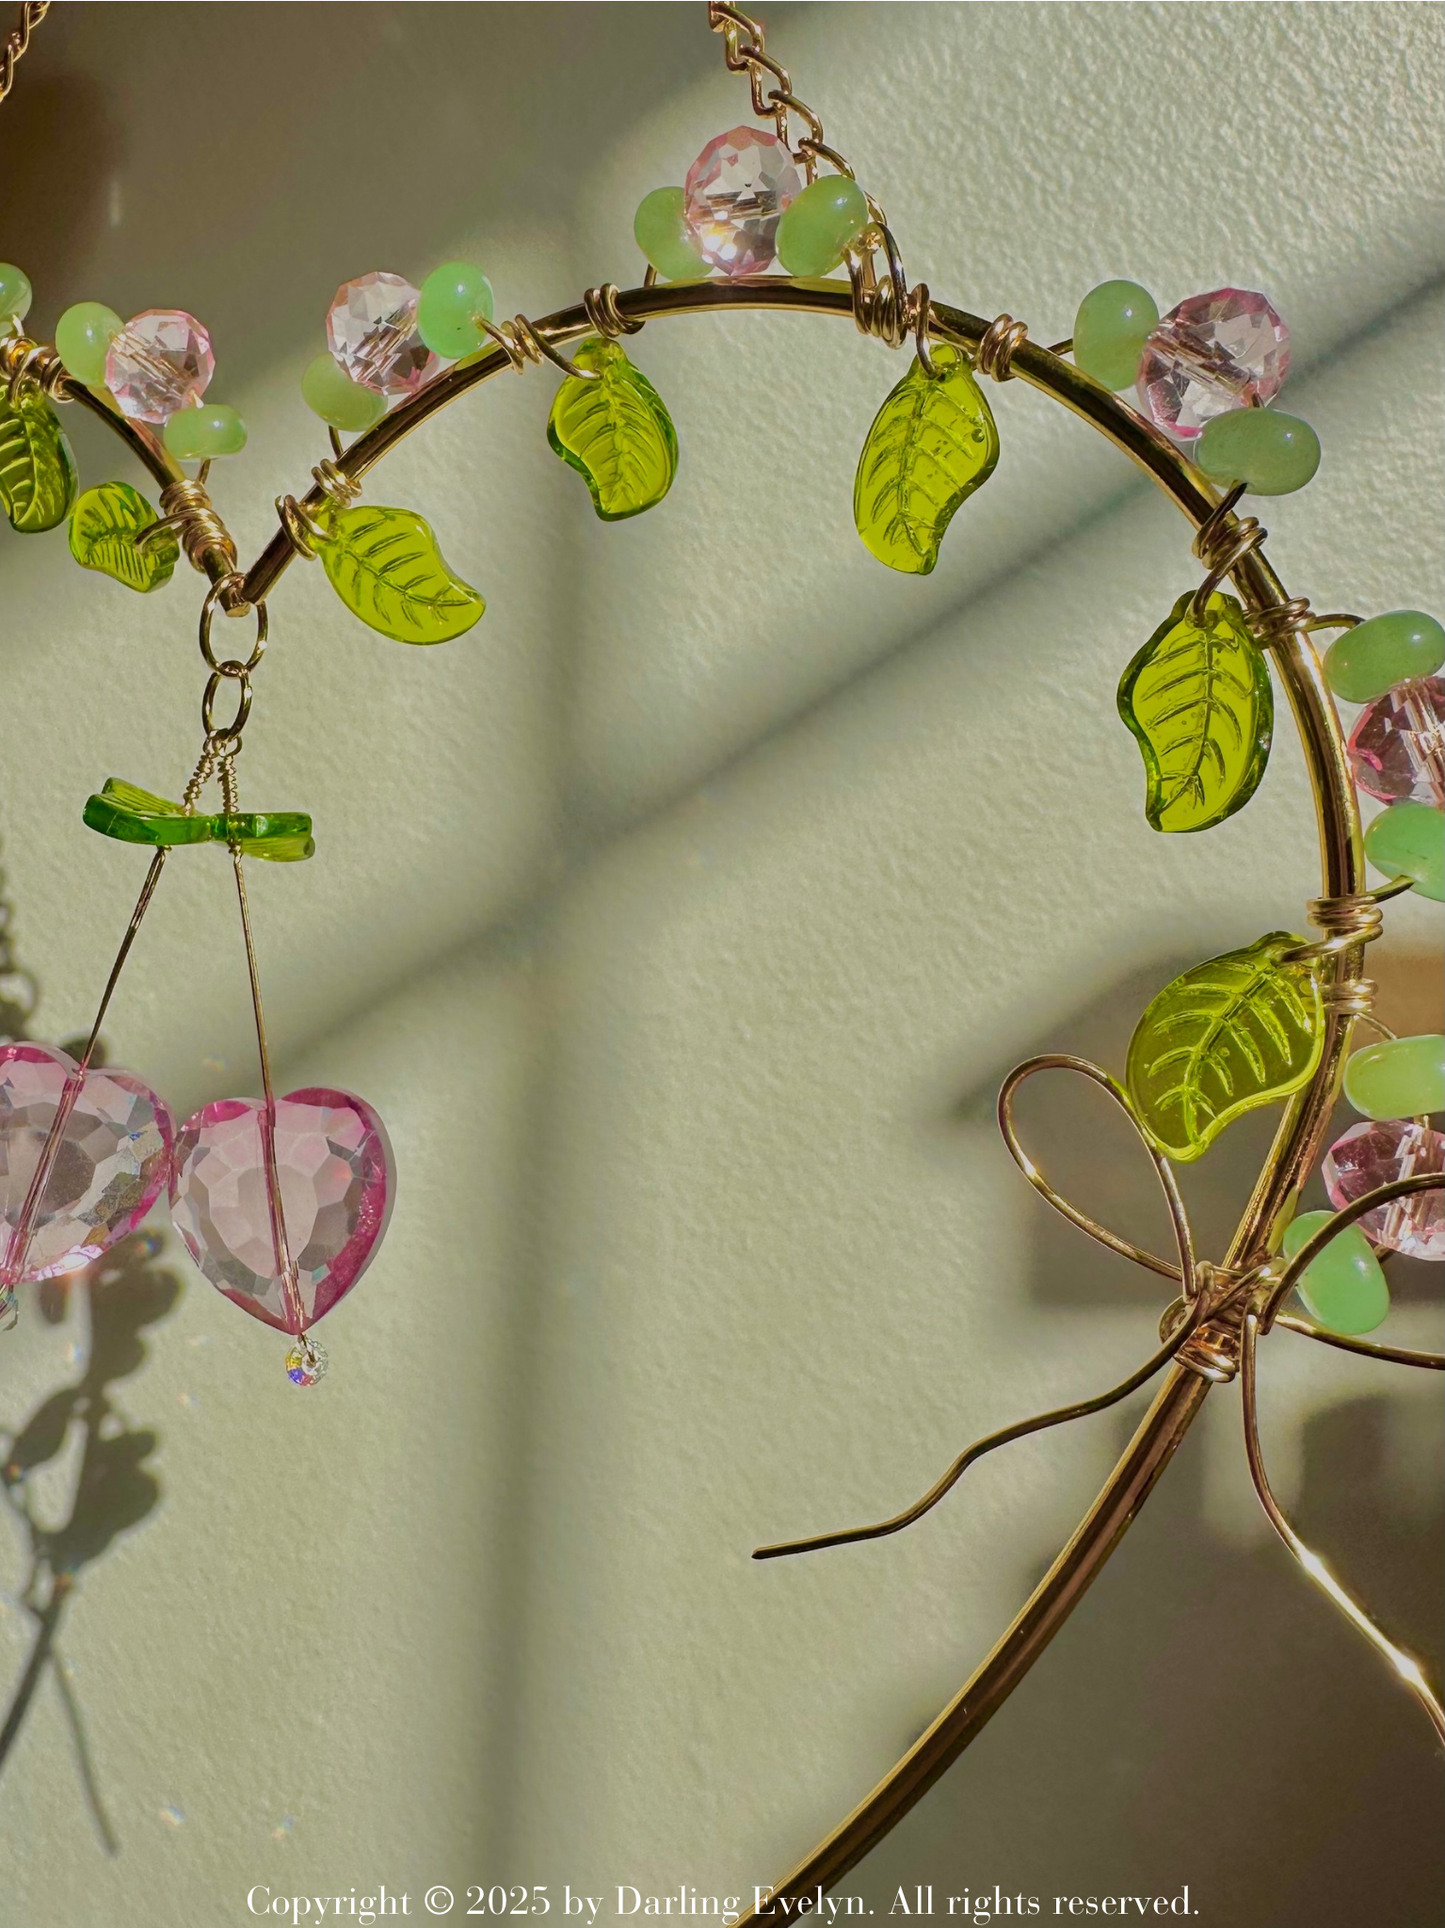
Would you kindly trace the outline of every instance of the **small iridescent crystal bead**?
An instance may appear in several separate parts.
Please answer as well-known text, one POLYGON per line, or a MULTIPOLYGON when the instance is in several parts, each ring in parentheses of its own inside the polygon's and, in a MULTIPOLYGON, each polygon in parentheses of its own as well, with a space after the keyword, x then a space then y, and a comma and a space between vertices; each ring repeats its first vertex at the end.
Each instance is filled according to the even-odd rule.
POLYGON ((308 1388, 318 1383, 328 1370, 330 1358, 321 1343, 309 1335, 305 1335, 287 1352, 285 1364, 287 1375, 291 1382, 299 1387, 308 1388))
POLYGON ((1357 785, 1368 794, 1385 802, 1410 801, 1445 807, 1445 678, 1433 676, 1402 682, 1377 699, 1358 719, 1348 741, 1348 754, 1357 785))
POLYGON ((777 229, 783 213, 802 189, 803 179, 787 147, 775 134, 753 126, 739 126, 709 142, 688 171, 684 186, 686 220, 702 258, 729 277, 762 273, 774 260, 777 229))
POLYGON ((1136 386, 1143 412, 1179 440, 1193 440, 1210 419, 1231 409, 1269 403, 1278 392, 1289 368, 1289 337, 1281 317, 1262 293, 1228 287, 1185 300, 1168 313, 1147 338, 1136 386))
POLYGON ((338 365, 351 380, 390 398, 412 395, 437 368, 436 360, 417 330, 418 291, 400 276, 376 270, 343 284, 337 291, 327 315, 327 345, 338 365))
POLYGON ((162 425, 179 410, 196 405, 204 394, 215 368, 209 332, 187 312, 155 309, 133 316, 109 342, 105 362, 105 383, 124 416, 153 425, 162 425))

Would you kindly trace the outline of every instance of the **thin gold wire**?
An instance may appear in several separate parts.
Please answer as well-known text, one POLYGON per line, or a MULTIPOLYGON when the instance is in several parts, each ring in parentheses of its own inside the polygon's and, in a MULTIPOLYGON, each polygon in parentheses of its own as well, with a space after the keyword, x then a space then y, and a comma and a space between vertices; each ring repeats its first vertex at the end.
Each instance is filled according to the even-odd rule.
MULTIPOLYGON (((291 1253, 285 1223, 275 1142, 276 1108, 269 1049, 254 936, 249 911, 242 850, 238 839, 229 843, 241 921, 263 1089, 261 1136, 268 1209, 274 1256, 291 1333, 304 1343, 306 1322, 295 1263, 291 1253)), ((233 752, 222 759, 219 770, 225 810, 233 818, 239 811, 233 752)))
POLYGON ((566 375, 589 381, 600 379, 600 371, 581 368, 560 353, 527 317, 520 314, 505 322, 498 324, 478 314, 475 321, 502 349, 516 372, 524 374, 528 365, 540 365, 543 360, 548 361, 566 375))
POLYGON ((1420 1702, 1438 1738, 1445 1742, 1445 1711, 1416 1660, 1393 1643, 1333 1575, 1321 1557, 1302 1540, 1278 1504, 1268 1480, 1259 1433, 1257 1409, 1257 1343, 1261 1325, 1260 1313, 1251 1307, 1244 1316, 1241 1351, 1241 1388, 1245 1447, 1251 1477, 1262 1506, 1275 1531, 1306 1574, 1390 1666, 1420 1702))
MULTIPOLYGON (((1434 1370, 1445 1370, 1445 1354, 1414 1349, 1391 1347, 1357 1337, 1335 1333, 1310 1321, 1291 1314, 1278 1314, 1271 1329, 1284 1329, 1344 1351, 1386 1362, 1434 1370)), ((1388 1254, 1380 1253, 1382 1259, 1388 1254)))

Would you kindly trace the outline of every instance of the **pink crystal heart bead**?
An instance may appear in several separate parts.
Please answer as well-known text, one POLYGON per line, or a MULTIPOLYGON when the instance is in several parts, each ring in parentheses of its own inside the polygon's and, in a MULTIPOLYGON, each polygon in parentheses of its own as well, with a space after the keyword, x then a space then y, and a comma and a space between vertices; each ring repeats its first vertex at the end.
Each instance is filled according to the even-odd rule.
MULTIPOLYGON (((1349 1129, 1332 1145, 1323 1162, 1322 1174, 1330 1200, 1337 1210, 1379 1186, 1422 1172, 1445 1173, 1445 1135, 1412 1120, 1366 1121, 1349 1129)), ((1431 1191, 1395 1200, 1366 1214, 1357 1224, 1372 1244, 1420 1259, 1445 1260, 1445 1192, 1431 1191)))
POLYGON ((226 1099, 209 1104, 186 1121, 178 1133, 170 1193, 173 1222, 203 1275, 233 1302, 273 1327, 295 1334, 319 1320, 351 1289, 369 1263, 384 1233, 395 1189, 394 1164, 385 1128, 374 1109, 353 1094, 326 1088, 306 1088, 275 1100, 274 1148, 286 1245, 295 1268, 303 1320, 289 1310, 282 1268, 273 1233, 262 1134, 264 1105, 255 1099, 226 1099))
POLYGON ((174 1125, 164 1101, 126 1070, 93 1068, 82 1074, 76 1061, 63 1051, 34 1041, 0 1047, 0 1282, 7 1286, 71 1272, 89 1263, 142 1221, 168 1179, 174 1143, 174 1125), (69 1107, 23 1252, 19 1235, 28 1196, 61 1106, 69 1107))

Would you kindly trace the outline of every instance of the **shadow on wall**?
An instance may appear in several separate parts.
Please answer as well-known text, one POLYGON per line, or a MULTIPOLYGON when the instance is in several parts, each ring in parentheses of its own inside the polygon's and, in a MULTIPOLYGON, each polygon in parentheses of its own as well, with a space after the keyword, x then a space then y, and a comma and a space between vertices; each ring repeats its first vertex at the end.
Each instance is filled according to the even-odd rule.
MULTIPOLYGON (((970 1919, 1008 1918, 993 1895, 1040 1897, 1039 1918, 1054 1916, 1053 1896, 1177 1895, 1186 1882, 1200 1919, 1242 1928, 1340 1928, 1369 1920, 1409 1928, 1435 1922, 1445 1859, 1438 1823, 1438 1751, 1418 1707, 1271 1538, 1243 1548, 1212 1533, 1203 1513, 1199 1443, 1190 1439, 1095 1587, 994 1724, 842 1888, 886 1917, 898 1888, 933 1883, 935 1916, 948 1918, 948 1895, 981 1894, 985 1903, 970 1919)), ((1360 1400, 1318 1416, 1305 1435, 1306 1484, 1295 1515, 1342 1572, 1356 1577, 1391 1633, 1438 1671, 1437 1592, 1445 1525, 1438 1499, 1425 1516, 1402 1508, 1383 1471, 1386 1400, 1360 1400)))
POLYGON ((28 1571, 15 1596, 31 1624, 31 1647, 20 1676, 12 1686, 0 1731, 0 1778, 10 1763, 48 1668, 55 1682, 71 1736, 85 1798, 106 1851, 119 1851, 92 1767, 80 1710, 58 1642, 61 1626, 85 1569, 103 1556, 118 1536, 150 1516, 162 1491, 151 1464, 159 1444, 156 1432, 131 1427, 115 1401, 115 1383, 135 1373, 147 1356, 142 1330, 170 1314, 182 1291, 176 1275, 155 1265, 162 1241, 150 1233, 129 1236, 84 1272, 44 1284, 38 1296, 40 1311, 52 1325, 80 1313, 72 1298, 89 1302, 89 1357, 80 1377, 50 1393, 4 1441, 0 1493, 23 1546, 28 1571), (52 1526, 36 1499, 31 1478, 77 1444, 79 1465, 68 1516, 52 1526))

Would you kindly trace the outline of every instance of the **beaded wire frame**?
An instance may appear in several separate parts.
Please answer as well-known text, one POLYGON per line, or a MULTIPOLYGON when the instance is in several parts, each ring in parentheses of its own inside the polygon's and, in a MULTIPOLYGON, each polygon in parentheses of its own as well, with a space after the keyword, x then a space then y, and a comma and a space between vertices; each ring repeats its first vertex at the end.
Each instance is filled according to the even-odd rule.
MULTIPOLYGON (((55 349, 16 332, 0 340, 0 379, 12 405, 28 392, 87 409, 118 435, 160 485, 161 518, 139 535, 140 548, 171 537, 210 585, 201 610, 204 750, 186 795, 189 810, 204 780, 219 775, 226 803, 221 840, 236 817, 234 768, 267 635, 267 599, 294 558, 314 558, 327 514, 348 507, 381 457, 441 409, 503 371, 552 365, 567 376, 596 379, 596 371, 563 355, 563 346, 589 334, 607 344, 666 318, 742 308, 841 317, 894 350, 910 343, 929 377, 940 343, 996 383, 1018 378, 1091 424, 1149 476, 1195 528, 1192 549, 1205 574, 1190 604, 1197 619, 1220 582, 1230 580, 1291 704, 1317 808, 1322 889, 1307 911, 1321 938, 1283 952, 1284 961, 1306 965, 1319 992, 1324 1040, 1313 1072, 1290 1095, 1258 1180, 1220 1261, 1199 1258, 1171 1163, 1145 1130, 1130 1090, 1097 1065, 1062 1053, 1033 1057, 1010 1073, 999 1096, 998 1119, 1007 1146, 1031 1186, 1088 1236, 1176 1285, 1154 1352, 1118 1386, 1004 1428, 972 1444, 914 1506, 883 1522, 756 1549, 760 1560, 894 1533, 921 1516, 983 1455, 1027 1434, 1108 1408, 1163 1372, 1163 1383, 1118 1464, 1063 1551, 987 1658, 881 1783, 763 1899, 762 1907, 832 1886, 882 1839, 977 1735, 1068 1617, 1159 1478, 1213 1385, 1240 1377, 1248 1470, 1268 1519, 1305 1572, 1389 1664, 1445 1739, 1445 1712, 1417 1663, 1389 1640, 1294 1530, 1271 1491, 1257 1425, 1258 1340, 1279 1328, 1380 1361, 1441 1370, 1445 1355, 1404 1350, 1341 1334, 1281 1309, 1303 1274, 1336 1236, 1380 1206, 1443 1186, 1430 1171, 1379 1186, 1335 1213, 1286 1262, 1277 1241, 1319 1153, 1357 1022, 1370 1022, 1374 987, 1362 972, 1365 946, 1382 933, 1382 902, 1412 884, 1409 876, 1366 889, 1359 812, 1345 742, 1312 635, 1357 624, 1353 615, 1314 615, 1307 600, 1288 595, 1267 558, 1258 520, 1235 513, 1243 485, 1221 495, 1165 434, 1070 362, 1071 340, 1043 348, 1007 313, 988 321, 934 299, 923 282, 910 286, 886 215, 869 195, 867 226, 846 253, 849 281, 773 275, 659 283, 651 267, 639 288, 589 288, 580 303, 539 319, 478 320, 494 345, 430 379, 346 447, 332 428, 332 454, 315 466, 307 493, 278 498, 279 529, 247 570, 206 488, 209 462, 190 477, 158 436, 70 376, 55 349), (1097 1084, 1129 1117, 1160 1180, 1174 1230, 1175 1256, 1159 1257, 1112 1232, 1058 1193, 1018 1140, 1012 1099, 1025 1078, 1054 1068, 1097 1084), (254 645, 245 657, 217 656, 210 640, 215 613, 255 622, 254 645), (214 709, 225 685, 234 684, 235 716, 218 725, 214 709)), ((794 94, 788 71, 766 50, 763 26, 736 7, 708 0, 708 26, 722 37, 728 69, 747 77, 755 116, 769 122, 810 184, 822 164, 851 180, 850 164, 825 142, 821 118, 794 94)), ((229 835, 242 913, 266 1100, 272 1103, 270 1070, 238 839, 229 835)), ((92 1046, 167 853, 157 850, 91 1030, 92 1046)), ((30 0, 4 50, 0 98, 49 1, 30 0)), ((274 1218, 281 1219, 274 1161, 266 1170, 274 1218)))

